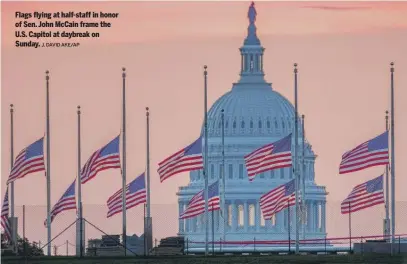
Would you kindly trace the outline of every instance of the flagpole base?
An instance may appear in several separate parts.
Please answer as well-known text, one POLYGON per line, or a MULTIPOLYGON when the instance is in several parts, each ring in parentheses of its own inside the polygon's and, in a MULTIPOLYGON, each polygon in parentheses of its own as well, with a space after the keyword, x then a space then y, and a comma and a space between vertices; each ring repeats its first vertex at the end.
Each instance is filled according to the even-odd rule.
POLYGON ((153 248, 153 244, 152 227, 152 217, 145 217, 144 235, 145 239, 145 246, 146 250, 145 251, 148 256, 153 248))
POLYGON ((78 257, 83 257, 85 254, 85 222, 82 218, 82 221, 78 218, 76 222, 76 256, 78 257), (82 245, 81 242, 81 232, 82 234, 82 245), (80 222, 82 222, 82 229, 80 223, 80 222), (82 246, 82 251, 81 248, 81 244, 82 246), (82 256, 81 255, 82 253, 82 256))

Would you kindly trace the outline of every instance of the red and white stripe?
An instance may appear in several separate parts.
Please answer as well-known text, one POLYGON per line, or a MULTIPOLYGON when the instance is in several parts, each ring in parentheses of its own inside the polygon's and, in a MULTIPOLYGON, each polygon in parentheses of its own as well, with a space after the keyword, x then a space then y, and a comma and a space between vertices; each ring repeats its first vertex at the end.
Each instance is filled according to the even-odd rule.
POLYGON ((99 172, 104 170, 111 169, 121 168, 120 163, 120 157, 118 153, 116 153, 108 155, 101 157, 99 157, 102 150, 103 149, 100 149, 92 154, 91 156, 82 169, 81 174, 81 180, 82 184, 84 184, 96 176, 99 172))
POLYGON ((248 174, 249 181, 253 181, 256 175, 261 173, 267 171, 275 169, 283 168, 292 166, 292 157, 291 150, 274 154, 273 155, 274 144, 268 144, 258 149, 257 149, 244 157, 248 174))
MULTIPOLYGON (((64 211, 69 210, 75 209, 76 211, 76 204, 75 195, 72 196, 64 197, 59 200, 54 206, 50 213, 51 219, 50 218, 51 223, 58 214, 64 211)), ((47 227, 47 218, 44 222, 44 226, 47 227)))
POLYGON ((8 193, 8 189, 7 189, 3 203, 1 213, 1 225, 4 231, 4 233, 8 241, 11 241, 11 227, 9 219, 9 208, 8 193))
POLYGON ((22 178, 28 174, 45 170, 44 157, 43 155, 40 155, 32 157, 28 159, 26 159, 26 149, 24 149, 18 154, 16 158, 8 179, 7 184, 11 183, 17 179, 22 178))
POLYGON ((158 164, 159 165, 158 172, 160 176, 160 181, 162 182, 172 176, 179 173, 183 172, 196 170, 203 169, 203 161, 202 154, 189 155, 185 156, 185 149, 183 149, 167 158, 158 164))
MULTIPOLYGON (((186 219, 190 218, 195 217, 205 212, 205 201, 203 198, 203 191, 201 191, 193 197, 184 212, 180 215, 180 219, 186 219)), ((220 210, 220 197, 218 196, 214 196, 208 200, 208 211, 211 211, 220 210)))
POLYGON ((285 196, 286 190, 285 184, 280 186, 261 196, 260 201, 260 206, 264 219, 267 220, 271 219, 273 215, 290 206, 295 206, 295 193, 288 195, 290 196, 285 196))
MULTIPOLYGON (((129 193, 129 191, 127 188, 126 192, 126 210, 127 210, 136 206, 140 204, 146 203, 146 190, 145 188, 133 193, 129 193)), ((121 189, 118 191, 109 198, 107 202, 108 208, 107 218, 108 218, 118 213, 122 212, 122 191, 121 189)))
POLYGON ((366 183, 362 183, 364 184, 357 185, 351 192, 348 196, 341 204, 341 213, 345 214, 352 213, 364 209, 377 205, 385 203, 383 189, 370 193, 366 189, 366 183))
POLYGON ((389 162, 389 154, 388 149, 382 149, 371 151, 368 150, 368 146, 369 142, 366 142, 347 152, 343 155, 339 170, 339 173, 342 174, 353 172, 365 169, 373 166, 382 165, 387 165, 389 162))

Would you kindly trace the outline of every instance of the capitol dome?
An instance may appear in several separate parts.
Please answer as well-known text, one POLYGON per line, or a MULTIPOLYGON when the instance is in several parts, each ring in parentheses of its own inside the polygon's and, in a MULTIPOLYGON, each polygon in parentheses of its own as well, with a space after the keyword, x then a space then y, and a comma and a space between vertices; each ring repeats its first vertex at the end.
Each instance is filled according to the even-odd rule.
MULTIPOLYGON (((256 149, 281 139, 292 133, 292 150, 297 139, 298 145, 298 158, 300 166, 298 173, 305 191, 304 203, 300 206, 304 208, 303 225, 300 236, 310 238, 326 238, 325 214, 326 192, 325 187, 316 184, 314 167, 316 157, 302 130, 302 120, 298 116, 298 135, 295 139, 295 108, 288 100, 272 87, 271 83, 266 82, 263 67, 263 59, 264 49, 257 35, 255 22, 257 14, 253 2, 248 11, 249 24, 246 37, 240 50, 241 62, 240 78, 229 91, 219 98, 209 109, 207 118, 208 132, 208 151, 205 175, 202 170, 195 170, 190 172, 190 182, 185 186, 179 188, 178 196, 179 214, 184 211, 192 197, 204 188, 206 176, 210 185, 218 181, 222 206, 221 210, 214 211, 213 218, 209 223, 214 229, 214 239, 219 240, 239 241, 260 240, 285 240, 289 229, 294 232, 294 227, 289 228, 288 222, 290 218, 286 209, 274 215, 272 220, 264 220, 262 214, 259 201, 261 196, 282 184, 286 183, 295 177, 292 167, 278 168, 258 174, 252 182, 248 180, 244 157, 256 149)), ((202 252, 203 243, 205 239, 205 224, 204 213, 195 217, 179 221, 179 235, 185 236, 189 241, 196 241, 200 243, 188 245, 190 252, 202 252)), ((200 135, 205 136, 203 126, 200 135)))
POLYGON ((291 103, 279 93, 271 89, 270 85, 260 86, 255 84, 251 87, 247 84, 248 87, 240 87, 238 83, 232 89, 217 100, 210 109, 208 113, 208 132, 209 136, 221 136, 222 127, 221 112, 224 109, 225 129, 225 136, 255 136, 278 137, 292 132, 294 127, 294 122, 295 110, 291 103))

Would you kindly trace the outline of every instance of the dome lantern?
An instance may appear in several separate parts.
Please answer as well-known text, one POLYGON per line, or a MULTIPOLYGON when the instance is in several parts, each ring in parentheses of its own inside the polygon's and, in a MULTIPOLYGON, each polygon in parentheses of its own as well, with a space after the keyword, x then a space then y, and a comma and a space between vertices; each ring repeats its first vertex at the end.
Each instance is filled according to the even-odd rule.
POLYGON ((241 70, 240 74, 241 78, 239 82, 242 83, 265 83, 264 77, 263 66, 263 57, 264 49, 261 45, 260 39, 258 37, 256 33, 257 29, 255 23, 257 14, 253 1, 249 8, 248 13, 249 24, 248 28, 248 32, 246 37, 244 41, 244 45, 240 48, 241 56, 241 70))

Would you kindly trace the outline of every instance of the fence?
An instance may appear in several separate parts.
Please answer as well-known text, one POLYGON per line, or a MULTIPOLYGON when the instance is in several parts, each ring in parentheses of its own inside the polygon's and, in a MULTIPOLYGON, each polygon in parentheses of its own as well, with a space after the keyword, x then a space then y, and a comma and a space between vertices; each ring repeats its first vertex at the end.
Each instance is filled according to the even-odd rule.
MULTIPOLYGON (((340 210, 340 202, 327 201, 326 224, 327 240, 309 241, 303 241, 304 244, 311 243, 341 245, 345 247, 351 243, 375 239, 382 239, 383 232, 384 206, 377 206, 361 211, 352 214, 352 240, 349 239, 348 215, 341 215, 340 210)), ((106 219, 107 209, 106 205, 89 205, 83 204, 83 217, 97 228, 89 224, 85 224, 85 244, 90 239, 100 238, 105 233, 111 235, 115 234, 122 235, 122 220, 121 213, 106 219)), ((152 204, 151 209, 153 224, 153 238, 156 244, 162 238, 177 235, 179 226, 178 217, 178 204, 152 204)), ((41 245, 45 245, 47 241, 47 230, 43 224, 46 217, 46 206, 37 206, 25 205, 25 237, 31 242, 35 242, 41 245)), ((74 255, 76 241, 75 224, 52 241, 53 254, 62 255, 74 255)), ((135 234, 139 236, 143 234, 144 214, 143 206, 138 206, 127 211, 127 236, 135 234)), ((282 241, 264 240, 256 239, 256 232, 252 232, 253 241, 236 240, 222 242, 216 237, 214 244, 219 247, 234 243, 240 243, 246 247, 257 248, 272 244, 288 244, 288 240, 282 241)), ((52 238, 57 235, 75 221, 77 213, 73 210, 63 212, 55 218, 52 224, 52 238)), ((400 235, 400 239, 406 238, 407 230, 407 202, 396 202, 396 233, 400 235)), ((22 206, 15 206, 15 215, 18 219, 18 235, 23 237, 23 211, 22 206)), ((189 247, 194 243, 202 243, 202 241, 189 241, 189 247)), ((296 239, 293 232, 290 239, 296 239)), ((293 240, 290 244, 295 248, 293 240)), ((44 253, 48 250, 45 246, 44 253)), ((209 238, 211 242, 211 231, 209 238)))

